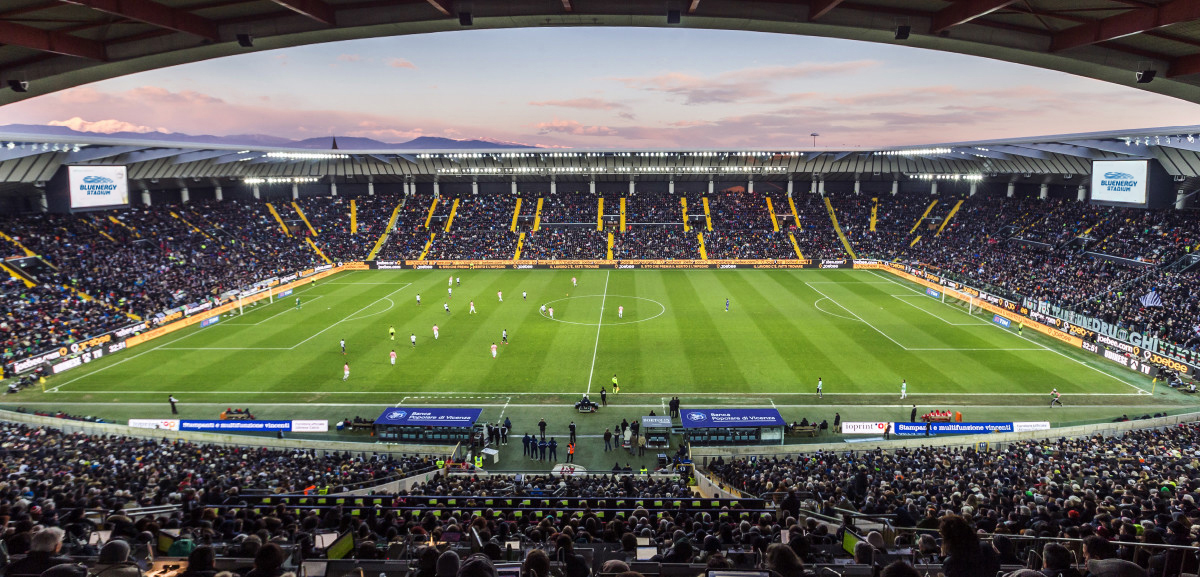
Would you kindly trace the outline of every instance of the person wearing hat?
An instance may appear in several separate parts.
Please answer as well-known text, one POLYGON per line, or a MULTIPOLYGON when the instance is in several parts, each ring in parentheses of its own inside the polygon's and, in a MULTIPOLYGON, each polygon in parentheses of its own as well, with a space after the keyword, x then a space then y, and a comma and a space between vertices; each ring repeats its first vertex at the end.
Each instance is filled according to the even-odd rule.
POLYGON ((141 577, 142 572, 136 563, 129 561, 130 549, 130 544, 122 540, 113 540, 104 545, 100 551, 97 563, 91 570, 92 577, 141 577))

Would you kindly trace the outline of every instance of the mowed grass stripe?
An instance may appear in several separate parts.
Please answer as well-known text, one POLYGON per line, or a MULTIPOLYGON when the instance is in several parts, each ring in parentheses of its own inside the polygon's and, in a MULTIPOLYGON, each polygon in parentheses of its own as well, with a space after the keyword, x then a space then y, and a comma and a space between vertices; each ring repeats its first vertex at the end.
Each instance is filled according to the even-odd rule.
MULTIPOLYGON (((703 274, 693 275, 685 271, 664 271, 664 278, 670 307, 675 312, 672 318, 687 361, 687 368, 693 390, 697 392, 708 392, 735 389, 748 384, 745 375, 740 369, 725 339, 728 333, 744 333, 742 326, 725 319, 718 322, 713 318, 713 314, 730 315, 724 312, 724 295, 718 292, 718 283, 711 279, 712 271, 697 271, 703 274)), ((681 388, 690 381, 671 379, 672 384, 681 388)))
POLYGON ((741 270, 736 274, 723 274, 717 277, 731 294, 737 294, 748 303, 744 310, 740 305, 736 312, 743 315, 753 324, 761 338, 757 340, 748 339, 731 345, 741 357, 756 359, 752 366, 758 369, 756 391, 786 390, 795 392, 807 388, 810 380, 814 388, 817 375, 826 367, 832 364, 828 358, 816 351, 804 328, 794 323, 794 315, 789 314, 795 303, 776 283, 758 283, 766 292, 758 290, 741 270))

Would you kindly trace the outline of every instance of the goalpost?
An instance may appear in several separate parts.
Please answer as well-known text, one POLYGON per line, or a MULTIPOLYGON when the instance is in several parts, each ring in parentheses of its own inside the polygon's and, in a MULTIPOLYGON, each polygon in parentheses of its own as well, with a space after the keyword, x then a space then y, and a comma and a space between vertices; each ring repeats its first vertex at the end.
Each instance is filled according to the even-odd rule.
POLYGON ((947 290, 941 290, 941 300, 942 303, 961 308, 965 307, 968 314, 974 315, 982 309, 974 296, 966 295, 948 294, 947 290))

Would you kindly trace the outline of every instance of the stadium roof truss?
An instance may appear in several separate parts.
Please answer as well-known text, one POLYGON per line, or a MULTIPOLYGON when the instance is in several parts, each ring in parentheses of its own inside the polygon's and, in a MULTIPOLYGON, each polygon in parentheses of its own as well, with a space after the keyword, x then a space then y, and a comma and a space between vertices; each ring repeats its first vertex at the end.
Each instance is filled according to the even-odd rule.
POLYGON ((555 180, 561 182, 636 180, 754 180, 758 181, 929 178, 1001 178, 1011 180, 1064 183, 1079 175, 1089 175, 1093 160, 1155 158, 1179 181, 1200 177, 1200 126, 1194 126, 1014 139, 874 149, 722 150, 554 150, 531 148, 423 151, 291 149, 95 138, 80 142, 67 137, 0 135, 0 190, 13 190, 49 180, 63 164, 127 165, 129 177, 140 188, 177 188, 192 182, 216 183, 252 179, 276 182, 292 179, 315 180, 331 178, 339 182, 470 181, 555 180))
POLYGON ((245 0, 4 0, 0 10, 0 104, 108 78, 184 63, 255 51, 341 40, 471 29, 559 26, 618 26, 732 29, 854 39, 969 54, 1068 72, 1200 102, 1200 0, 665 0, 245 0), (1155 70, 1158 78, 1146 84, 1134 84, 1137 70, 1155 70), (15 92, 8 84, 28 81, 27 92, 15 92), (912 35, 899 40, 896 28, 909 26, 912 35))

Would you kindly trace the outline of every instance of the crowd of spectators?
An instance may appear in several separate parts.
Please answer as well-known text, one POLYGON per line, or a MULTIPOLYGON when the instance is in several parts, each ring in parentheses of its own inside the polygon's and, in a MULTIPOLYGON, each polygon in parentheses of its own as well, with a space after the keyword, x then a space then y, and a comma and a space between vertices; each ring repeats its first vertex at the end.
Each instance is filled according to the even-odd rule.
MULTIPOLYGON (((764 195, 747 193, 743 190, 719 192, 709 196, 709 215, 713 223, 714 230, 773 230, 770 215, 764 195)), ((689 201, 689 213, 703 214, 703 205, 693 205, 689 201)))
POLYGON ((767 228, 767 230, 723 230, 704 233, 707 257, 711 259, 793 259, 798 258, 786 231, 775 232, 767 228))
MULTIPOLYGON (((693 195, 679 194, 670 195, 643 191, 639 191, 634 194, 626 197, 626 225, 653 224, 673 224, 682 222, 682 208, 680 198, 688 197, 689 212, 693 211, 694 203, 699 202, 699 198, 693 195)), ((608 209, 606 204, 606 212, 611 213, 608 209)))
POLYGON ((615 260, 648 258, 669 260, 690 259, 699 259, 699 242, 697 237, 698 231, 684 232, 681 224, 669 226, 629 226, 628 230, 616 236, 613 251, 615 260))
POLYGON ((237 501, 237 495, 247 491, 296 494, 328 488, 334 492, 358 485, 372 485, 432 467, 432 460, 415 456, 393 458, 388 456, 358 457, 347 454, 200 444, 75 433, 11 423, 0 423, 0 479, 0 507, 22 502, 26 508, 38 507, 43 517, 52 519, 84 508, 113 511, 125 508, 171 504, 214 505, 237 501))
POLYGON ((508 231, 512 223, 512 216, 515 209, 516 198, 510 194, 492 195, 464 195, 461 199, 451 231, 464 229, 473 230, 508 231))
POLYGON ((511 260, 514 255, 519 235, 506 229, 460 230, 457 225, 457 216, 456 223, 450 232, 440 233, 434 240, 426 256, 426 260, 511 260))
POLYGON ((602 259, 607 256, 607 233, 588 226, 557 227, 543 226, 540 230, 527 232, 522 249, 522 259, 529 260, 587 260, 602 259))
POLYGON ((570 223, 596 223, 598 217, 599 199, 603 195, 587 192, 559 192, 542 196, 543 202, 541 217, 541 224, 570 223))

